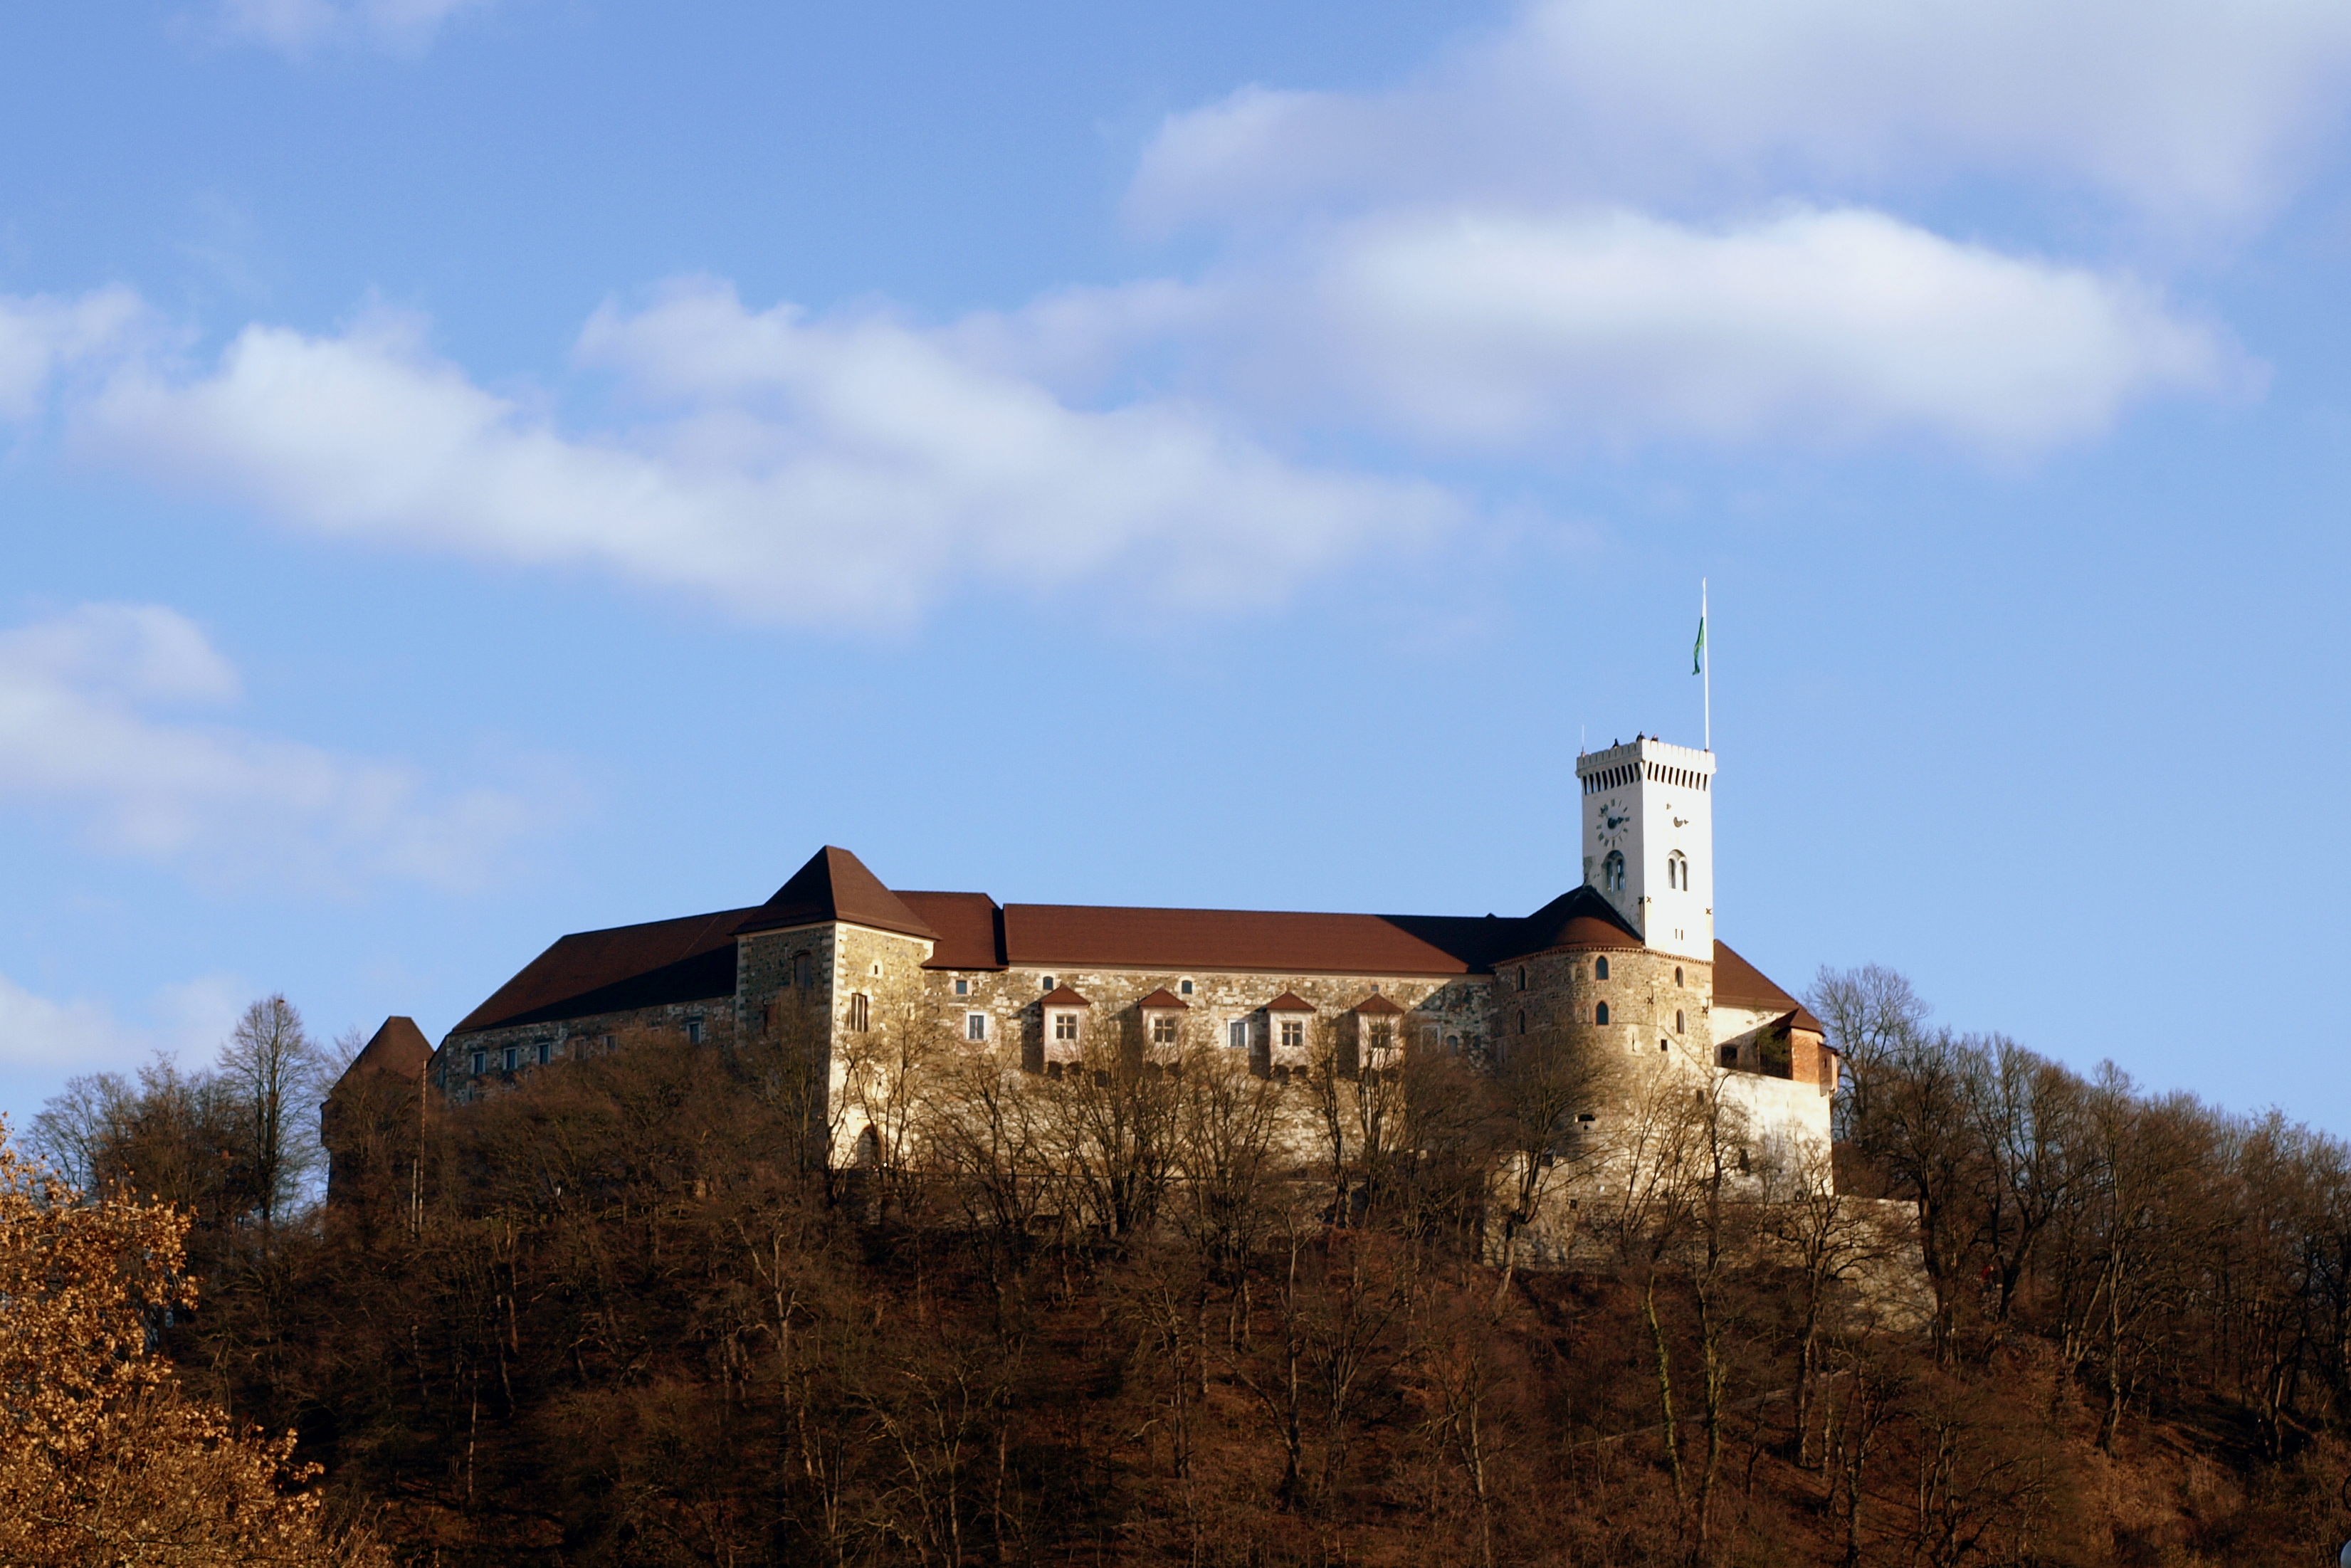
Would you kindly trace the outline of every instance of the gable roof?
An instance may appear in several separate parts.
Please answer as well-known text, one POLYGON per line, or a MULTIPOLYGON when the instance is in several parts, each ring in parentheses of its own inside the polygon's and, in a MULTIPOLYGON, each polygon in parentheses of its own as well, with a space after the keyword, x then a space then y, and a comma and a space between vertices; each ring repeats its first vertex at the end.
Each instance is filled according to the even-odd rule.
POLYGON ((839 921, 935 940, 937 933, 884 885, 855 855, 843 849, 826 845, 809 860, 772 897, 736 927, 741 933, 839 921))
POLYGON ((1140 1009, 1154 1010, 1189 1010, 1189 1005, 1162 986, 1142 999, 1137 1005, 1140 1009))
POLYGON ((1267 1011, 1298 1011, 1311 1012, 1315 1010, 1312 1005, 1304 1001, 1290 991, 1286 990, 1265 1005, 1267 1011))
POLYGON ((1400 1014, 1404 1009, 1384 995, 1376 992, 1357 1004, 1353 1009, 1357 1014, 1380 1016, 1400 1014))
POLYGON ((1782 1015, 1779 1021, 1814 1032, 1826 1033, 1822 1025, 1796 998, 1783 989, 1719 939, 1714 944, 1713 996, 1717 1004, 1782 1015))
POLYGON ((456 1025, 452 1034, 689 1001, 731 998, 737 987, 734 930, 753 910, 737 909, 561 936, 456 1025))
POLYGON ((408 1079, 419 1076, 433 1054, 433 1047, 412 1018, 398 1015, 388 1017, 337 1080, 337 1089, 344 1082, 379 1075, 408 1079))
POLYGON ((1002 910, 1005 959, 1012 965, 1043 967, 1435 976, 1466 974, 1485 967, 1497 927, 1512 923, 1470 919, 1290 912, 1007 904, 1002 910))
POLYGON ((985 893, 926 892, 900 891, 895 895, 907 909, 936 934, 935 947, 924 967, 947 969, 996 969, 1004 967, 1002 912, 985 893))
POLYGON ((1040 1006, 1070 1008, 1083 1007, 1089 1008, 1092 1005, 1087 998, 1067 985, 1060 985, 1041 998, 1040 1006))

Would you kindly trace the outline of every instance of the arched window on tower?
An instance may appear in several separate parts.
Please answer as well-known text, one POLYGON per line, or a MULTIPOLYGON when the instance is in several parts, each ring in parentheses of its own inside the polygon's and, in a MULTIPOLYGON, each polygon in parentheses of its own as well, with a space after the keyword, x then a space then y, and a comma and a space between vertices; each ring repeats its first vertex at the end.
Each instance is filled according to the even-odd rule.
POLYGON ((1669 854, 1667 866, 1668 889, 1687 891, 1690 885, 1688 862, 1682 852, 1675 851, 1669 854))
POLYGON ((1677 1009, 1676 1015, 1676 1023, 1675 1028, 1677 1033, 1686 1032, 1685 1012, 1677 1009))
POLYGON ((1602 1025, 1607 1024, 1609 1020, 1609 1011, 1608 1005, 1604 1002, 1596 1003, 1594 1019, 1595 1024, 1602 1025))
POLYGON ((1595 957, 1594 966, 1594 979, 1604 980, 1609 977, 1609 963, 1605 956, 1595 957))
POLYGON ((1621 852, 1611 851, 1604 860, 1603 867, 1603 891, 1620 893, 1625 890, 1625 861, 1621 852))

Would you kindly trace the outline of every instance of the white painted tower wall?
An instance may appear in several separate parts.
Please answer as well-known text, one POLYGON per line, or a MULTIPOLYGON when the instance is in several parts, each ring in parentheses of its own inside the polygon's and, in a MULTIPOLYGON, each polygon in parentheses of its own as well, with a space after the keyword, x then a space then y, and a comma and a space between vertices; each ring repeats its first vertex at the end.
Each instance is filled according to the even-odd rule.
POLYGON ((1584 883, 1602 891, 1653 950, 1710 963, 1713 957, 1714 925, 1711 786, 1717 762, 1712 753, 1645 737, 1579 757, 1576 769, 1583 793, 1584 883), (1621 891, 1606 884, 1607 857, 1612 851, 1625 857, 1625 882, 1621 891), (1669 868, 1677 852, 1687 868, 1687 888, 1676 885, 1669 868))

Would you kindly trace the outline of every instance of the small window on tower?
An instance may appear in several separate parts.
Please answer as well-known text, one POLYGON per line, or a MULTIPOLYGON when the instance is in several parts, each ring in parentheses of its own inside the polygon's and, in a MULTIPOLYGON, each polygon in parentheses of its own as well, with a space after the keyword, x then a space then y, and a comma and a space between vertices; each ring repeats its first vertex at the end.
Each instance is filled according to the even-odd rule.
POLYGON ((1528 988, 1528 971, 1524 966, 1520 966, 1517 970, 1516 980, 1517 989, 1522 992, 1528 988))
POLYGON ((1596 958, 1594 964, 1594 979, 1604 980, 1609 977, 1609 963, 1607 958, 1604 956, 1596 958))
POLYGON ((1602 1025, 1607 1024, 1609 1020, 1609 1009, 1606 1002, 1601 1002, 1595 1005, 1594 1019, 1595 1024, 1602 1025))
POLYGON ((1685 1013, 1677 1009, 1676 1015, 1676 1033, 1686 1032, 1685 1013))
POLYGON ((1683 968, 1677 965, 1675 969, 1675 984, 1678 987, 1684 984, 1683 968))
POLYGON ((1606 892, 1621 893, 1625 890, 1626 872, 1625 858, 1620 852, 1611 851, 1604 862, 1603 872, 1603 888, 1606 892))
POLYGON ((1689 887, 1689 871, 1687 860, 1680 851, 1675 851, 1669 856, 1667 862, 1667 884, 1670 889, 1687 891, 1689 887))

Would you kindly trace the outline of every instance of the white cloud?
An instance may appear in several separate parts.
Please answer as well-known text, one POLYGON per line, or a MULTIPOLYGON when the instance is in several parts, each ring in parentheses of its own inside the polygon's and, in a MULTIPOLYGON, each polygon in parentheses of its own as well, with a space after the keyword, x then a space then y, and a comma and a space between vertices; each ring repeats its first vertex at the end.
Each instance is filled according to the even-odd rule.
POLYGON ((1421 535, 1455 518, 1459 508, 1432 486, 1300 467, 1237 434, 1202 407, 1151 398, 1096 410, 1060 402, 1034 382, 985 366, 950 332, 924 331, 876 314, 814 319, 789 306, 754 314, 721 286, 681 286, 644 312, 601 311, 586 326, 579 353, 588 366, 614 372, 654 411, 635 429, 575 437, 426 354, 401 324, 378 320, 336 338, 249 327, 208 374, 179 379, 150 367, 123 374, 83 413, 84 447, 251 504, 319 532, 440 548, 493 560, 585 565, 717 599, 758 618, 848 625, 904 618, 967 578, 1044 588, 1089 580, 1142 598, 1187 604, 1269 599, 1326 561, 1377 540, 1421 535))
POLYGON ((82 998, 60 1002, 37 994, 0 974, 0 1071, 43 1070, 65 1074, 120 1070, 135 1063, 153 1049, 144 1032, 124 1025, 106 1004, 82 998))
POLYGON ((399 53, 417 53, 427 47, 442 26, 458 14, 486 5, 489 0, 221 0, 216 14, 218 24, 230 36, 254 40, 299 57, 324 47, 370 46, 399 53))
POLYGON ((157 709, 229 701, 237 690, 235 672, 193 622, 162 606, 99 604, 0 633, 0 801, 72 815, 105 850, 191 867, 224 880, 332 886, 378 877, 462 887, 481 881, 515 841, 545 822, 549 805, 486 788, 436 794, 415 769, 397 763, 346 757, 304 743, 189 720, 157 709))
POLYGON ((0 420, 19 421, 33 418, 45 407, 56 377, 62 371, 135 341, 148 323, 148 313, 136 294, 127 288, 109 287, 69 299, 49 296, 0 297, 0 420))
POLYGON ((1510 451, 1670 438, 1835 444, 1884 435, 1919 435, 2004 459, 2101 433, 2134 401, 2168 392, 2229 392, 2257 379, 2224 333, 2181 317, 2134 279, 1958 244, 1871 211, 1795 210, 1760 221, 1700 228, 1620 210, 1540 215, 1510 211, 1395 211, 1316 231, 1187 288, 1165 284, 1072 294, 994 325, 989 351, 1044 374, 1076 379, 1157 338, 1183 341, 1222 392, 1269 417, 1370 426, 1435 448, 1510 451))
POLYGON ((2338 115, 2351 67, 2351 8, 2330 0, 1528 0, 1510 25, 1391 93, 1347 94, 1248 89, 1170 120, 1145 156, 1131 196, 1132 212, 1148 226, 1284 216, 1309 204, 1418 201, 1681 203, 1795 189, 1850 196, 1919 180, 1982 173, 2093 192, 2168 224, 2238 225, 2260 217, 2280 201, 2338 115))

